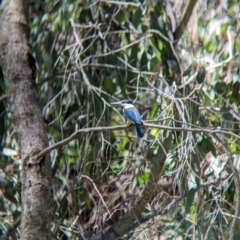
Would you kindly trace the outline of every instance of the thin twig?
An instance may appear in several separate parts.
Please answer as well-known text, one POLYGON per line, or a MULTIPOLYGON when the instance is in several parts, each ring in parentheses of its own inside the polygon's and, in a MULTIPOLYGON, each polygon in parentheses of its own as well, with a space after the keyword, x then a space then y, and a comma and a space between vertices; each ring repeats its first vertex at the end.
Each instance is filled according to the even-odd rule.
POLYGON ((7 94, 4 95, 0 97, 0 102, 4 100, 8 97, 7 94))
POLYGON ((106 1, 102 0, 99 2, 104 2, 108 4, 115 4, 119 6, 120 5, 127 6, 127 7, 131 6, 136 7, 140 7, 141 5, 141 3, 128 2, 118 1, 114 1, 108 0, 106 1))
POLYGON ((227 156, 229 165, 232 173, 233 175, 233 179, 235 187, 236 197, 235 212, 233 220, 230 227, 229 234, 229 239, 232 240, 234 239, 234 231, 236 226, 237 220, 239 216, 240 212, 240 181, 239 177, 238 172, 233 163, 233 158, 231 154, 226 147, 220 138, 216 133, 217 132, 214 132, 210 134, 212 135, 212 136, 220 146, 227 156))
POLYGON ((102 202, 106 209, 109 215, 111 215, 111 214, 102 196, 96 186, 92 179, 86 175, 81 175, 79 180, 82 178, 84 178, 88 180, 90 182, 94 189, 97 193, 102 202))
POLYGON ((6 234, 4 234, 0 236, 0 240, 6 240, 10 238, 8 237, 12 235, 10 234, 16 230, 16 229, 20 224, 21 220, 21 216, 20 216, 14 221, 13 225, 10 226, 5 233, 6 234))
POLYGON ((152 218, 156 216, 165 214, 167 213, 175 207, 176 205, 182 198, 180 195, 172 200, 172 202, 162 209, 157 209, 152 211, 146 215, 141 217, 133 223, 134 224, 130 226, 129 231, 131 231, 138 227, 139 226, 143 223, 147 222, 148 221, 152 218))

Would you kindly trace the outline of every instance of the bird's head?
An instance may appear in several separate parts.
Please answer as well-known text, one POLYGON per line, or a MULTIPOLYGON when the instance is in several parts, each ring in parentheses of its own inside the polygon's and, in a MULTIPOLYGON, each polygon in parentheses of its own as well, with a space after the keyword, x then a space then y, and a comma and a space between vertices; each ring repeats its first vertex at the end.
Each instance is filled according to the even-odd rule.
POLYGON ((124 99, 126 100, 122 100, 121 103, 121 105, 126 106, 124 105, 131 104, 132 105, 133 104, 132 100, 124 99))
POLYGON ((132 100, 126 99, 119 102, 115 102, 111 104, 116 105, 122 105, 120 106, 125 107, 129 105, 133 105, 133 104, 132 100))

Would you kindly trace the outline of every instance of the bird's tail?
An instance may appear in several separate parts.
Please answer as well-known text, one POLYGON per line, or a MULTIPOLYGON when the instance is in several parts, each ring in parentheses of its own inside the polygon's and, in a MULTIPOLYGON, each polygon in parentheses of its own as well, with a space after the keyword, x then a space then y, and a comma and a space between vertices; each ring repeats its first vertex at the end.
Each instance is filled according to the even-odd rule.
POLYGON ((139 138, 143 138, 144 134, 142 132, 139 124, 135 123, 135 126, 137 134, 139 138))

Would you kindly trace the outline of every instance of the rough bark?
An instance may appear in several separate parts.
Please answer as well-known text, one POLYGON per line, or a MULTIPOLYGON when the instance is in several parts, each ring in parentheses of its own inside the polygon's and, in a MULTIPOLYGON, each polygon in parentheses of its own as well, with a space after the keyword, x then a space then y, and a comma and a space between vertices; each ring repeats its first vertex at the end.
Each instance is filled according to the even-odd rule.
POLYGON ((22 196, 21 239, 52 239, 50 234, 53 206, 53 195, 51 177, 50 157, 48 153, 40 159, 34 158, 36 154, 48 146, 48 141, 41 110, 37 98, 37 91, 35 83, 35 61, 31 54, 31 47, 29 43, 28 10, 29 4, 29 0, 5 0, 0 8, 0 62, 4 75, 4 79, 7 87, 11 116, 19 142, 21 150, 22 168, 22 174, 21 181, 22 187, 21 191, 22 196))

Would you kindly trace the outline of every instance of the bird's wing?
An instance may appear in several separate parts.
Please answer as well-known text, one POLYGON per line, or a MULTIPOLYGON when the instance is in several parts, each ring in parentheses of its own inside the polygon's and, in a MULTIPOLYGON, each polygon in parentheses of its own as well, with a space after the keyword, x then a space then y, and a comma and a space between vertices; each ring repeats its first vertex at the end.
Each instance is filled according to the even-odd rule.
POLYGON ((135 107, 131 107, 131 108, 124 109, 123 111, 125 116, 131 121, 135 123, 141 124, 142 122, 141 116, 140 115, 138 111, 135 107))

